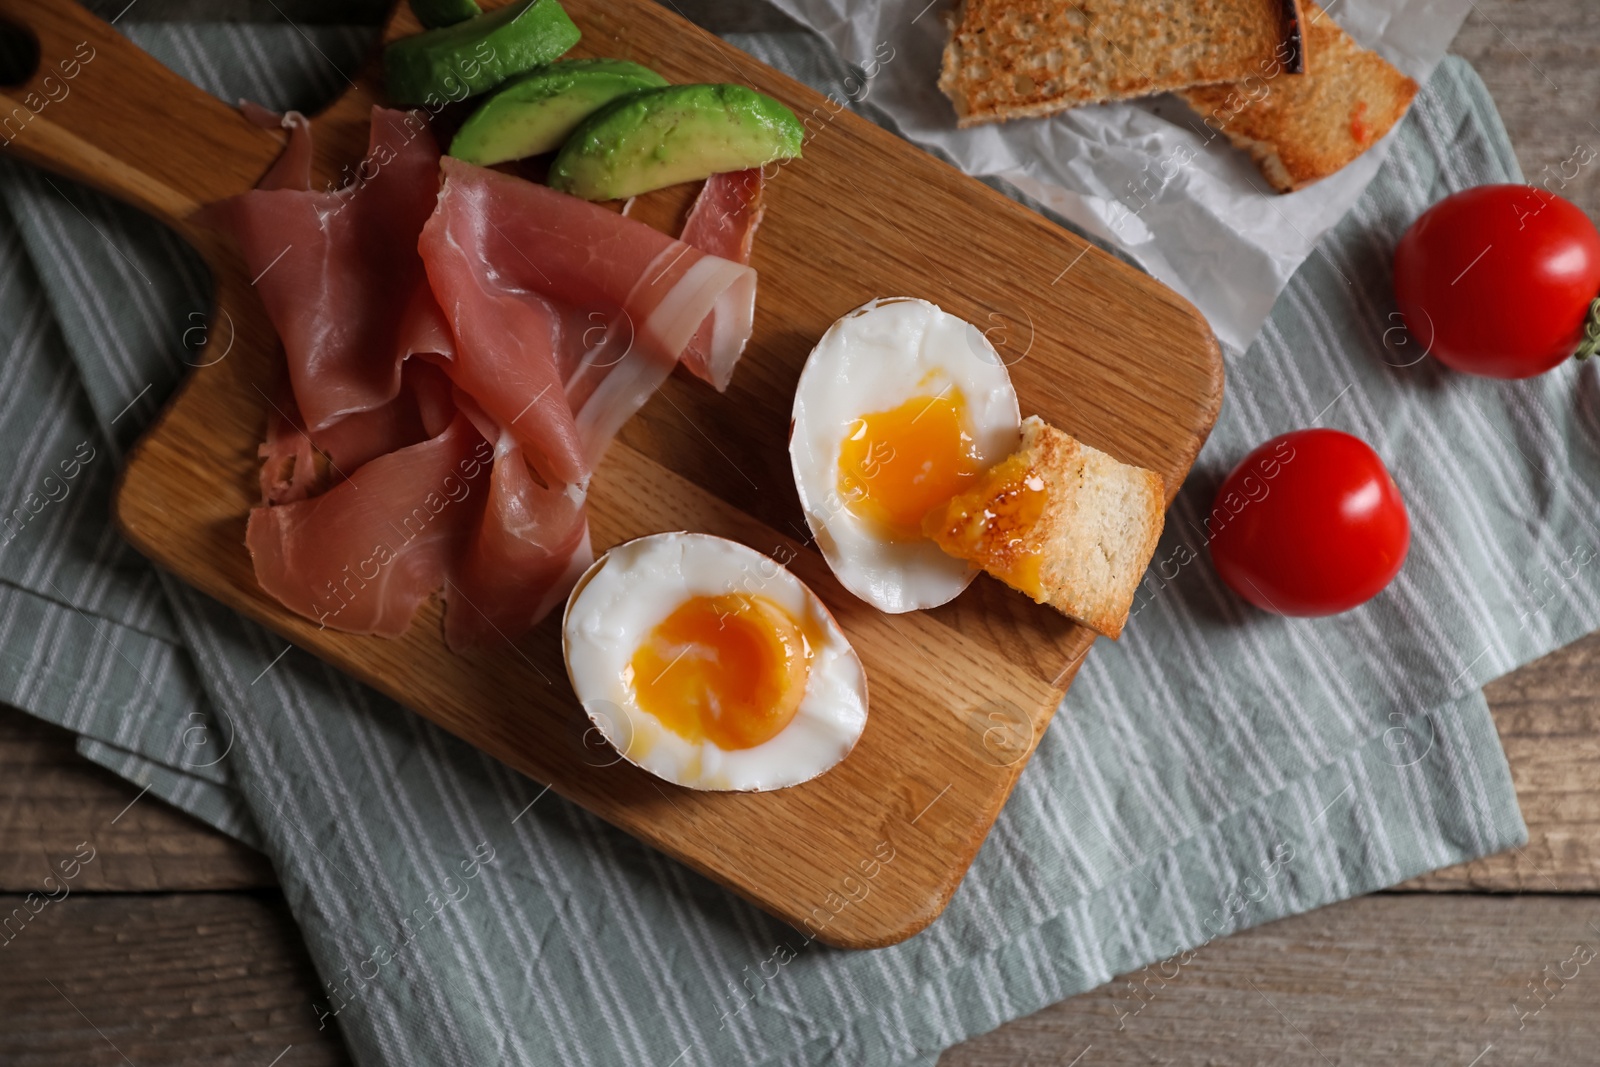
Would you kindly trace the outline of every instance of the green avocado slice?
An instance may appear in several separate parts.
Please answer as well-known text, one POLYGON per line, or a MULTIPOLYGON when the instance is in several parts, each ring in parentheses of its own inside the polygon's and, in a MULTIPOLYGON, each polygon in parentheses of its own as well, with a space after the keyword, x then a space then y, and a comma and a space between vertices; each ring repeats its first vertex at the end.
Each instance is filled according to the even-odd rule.
POLYGON ((523 0, 457 23, 396 40, 384 52, 386 89, 391 99, 399 105, 439 107, 494 88, 511 77, 552 61, 576 44, 581 34, 556 0, 523 0))
POLYGON ((435 28, 454 24, 481 14, 481 10, 475 0, 410 0, 410 7, 418 19, 425 27, 435 28))
POLYGON ((517 77, 502 85, 467 119, 451 143, 448 154, 483 167, 557 149, 585 118, 617 98, 640 91, 669 85, 658 73, 638 64, 621 60, 590 59, 559 61, 517 77))
POLYGON ((729 84, 674 85, 621 98, 587 118, 567 140, 551 166, 547 183, 552 187, 589 200, 619 199, 722 172, 741 170, 800 156, 805 131, 792 111, 774 99, 744 86, 729 84))

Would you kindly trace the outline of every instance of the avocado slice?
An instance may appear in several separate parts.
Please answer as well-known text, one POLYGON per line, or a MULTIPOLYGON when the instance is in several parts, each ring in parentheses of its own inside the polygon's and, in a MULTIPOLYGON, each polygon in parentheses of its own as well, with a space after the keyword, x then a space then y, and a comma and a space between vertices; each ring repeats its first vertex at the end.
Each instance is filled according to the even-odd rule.
POLYGON ((591 59, 559 61, 509 80, 488 97, 465 122, 450 145, 449 154, 482 167, 558 149, 584 118, 626 94, 667 86, 669 82, 651 69, 628 61, 591 59))
POLYGON ((581 34, 556 0, 521 0, 505 7, 457 23, 399 39, 388 46, 384 53, 386 89, 393 102, 405 106, 437 106, 490 90, 511 77, 554 60, 577 43, 581 34))
POLYGON ((773 98, 743 86, 730 84, 674 85, 621 98, 587 118, 568 139, 550 167, 548 185, 589 200, 619 199, 722 172, 741 170, 800 155, 805 131, 793 112, 773 98))
POLYGON ((481 14, 481 10, 475 0, 410 0, 410 8, 424 27, 433 28, 451 25, 481 14))

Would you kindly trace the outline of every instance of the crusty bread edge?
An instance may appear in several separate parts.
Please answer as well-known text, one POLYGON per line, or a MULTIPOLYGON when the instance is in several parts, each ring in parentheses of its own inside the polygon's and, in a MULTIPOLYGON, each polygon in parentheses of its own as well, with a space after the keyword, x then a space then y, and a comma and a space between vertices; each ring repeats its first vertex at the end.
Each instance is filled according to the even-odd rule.
POLYGON ((1247 152, 1268 183, 1279 193, 1289 193, 1316 179, 1309 179, 1304 183, 1298 183, 1287 167, 1275 143, 1252 138, 1240 133, 1225 130, 1224 134, 1235 147, 1247 152))
MULTIPOLYGON (((1109 589, 1104 596, 1093 598, 1104 602, 1102 610, 1085 612, 1068 611, 1058 602, 1055 589, 1046 588, 1045 603, 1096 632, 1114 640, 1120 637, 1164 527, 1166 504, 1164 481, 1158 473, 1122 461, 1050 425, 1035 415, 1023 421, 1023 439, 1018 451, 1044 457, 1063 449, 1073 449, 1081 456, 1098 457, 1134 474, 1144 486, 1142 535, 1132 557, 1141 561, 1127 576, 1122 586, 1109 589), (1044 436, 1059 439, 1048 443, 1041 441, 1044 436)), ((1050 505, 1036 529, 1040 541, 1047 546, 1055 544, 1058 550, 1079 533, 1068 527, 1070 521, 1064 514, 1071 505, 1063 499, 1050 505)), ((1062 472, 1060 463, 1045 465, 1055 480, 1062 472)))
MULTIPOLYGON (((1405 85, 1405 99, 1395 120, 1369 144, 1343 163, 1332 167, 1318 167, 1297 177, 1283 158, 1278 142, 1258 139, 1232 129, 1224 129, 1223 133, 1235 147, 1247 153, 1269 184, 1278 192, 1284 194, 1299 191, 1338 172, 1353 163, 1389 134, 1404 118, 1421 88, 1416 81, 1401 72, 1405 85)), ((1184 100, 1198 111, 1199 107, 1189 100, 1187 94, 1179 94, 1184 100)))
POLYGON ((947 35, 946 43, 942 51, 940 72, 937 81, 937 87, 950 103, 957 114, 958 127, 964 125, 962 110, 964 97, 960 97, 952 90, 955 85, 958 66, 957 58, 959 51, 956 32, 963 14, 966 0, 959 0, 945 16, 947 35))

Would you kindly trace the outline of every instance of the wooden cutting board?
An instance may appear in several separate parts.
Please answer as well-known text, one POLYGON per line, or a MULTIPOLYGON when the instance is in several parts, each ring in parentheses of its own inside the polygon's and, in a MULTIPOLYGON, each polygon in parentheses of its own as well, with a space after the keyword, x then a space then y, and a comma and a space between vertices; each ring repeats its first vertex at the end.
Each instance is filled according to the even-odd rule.
MULTIPOLYGON (((585 724, 565 677, 555 617, 519 642, 460 657, 445 650, 436 601, 400 640, 322 632, 259 591, 243 541, 247 513, 259 500, 256 450, 282 351, 235 248, 189 221, 198 206, 249 189, 279 153, 283 140, 178 78, 107 26, 62 0, 0 0, 0 16, 35 32, 41 65, 29 83, 0 91, 0 109, 28 113, 5 150, 128 201, 163 220, 199 248, 214 272, 216 309, 200 364, 127 460, 115 509, 123 534, 151 559, 201 589, 823 942, 852 948, 889 945, 920 931, 945 908, 1039 739, 1094 635, 983 576, 955 602, 934 611, 887 617, 846 594, 809 543, 785 447, 794 386, 810 347, 836 317, 876 296, 921 296, 981 326, 1009 364, 1022 407, 1115 456, 1159 471, 1174 494, 1212 425, 1222 398, 1222 365, 1213 335, 1193 308, 1167 288, 648 0, 569 0, 566 7, 585 35, 573 54, 635 59, 676 82, 741 81, 787 102, 809 127, 803 156, 777 173, 754 253, 760 288, 754 336, 727 395, 676 375, 621 433, 594 477, 590 515, 596 551, 641 534, 685 528, 728 536, 770 554, 795 555, 790 567, 825 600, 860 653, 870 679, 870 721, 856 751, 832 772, 797 788, 749 796, 677 789, 585 746, 585 724)), ((316 183, 327 183, 365 153, 369 106, 382 95, 375 61, 316 122, 316 183)), ((637 214, 666 229, 676 227, 693 189, 674 189, 642 199, 637 214)), ((386 31, 390 39, 418 29, 403 7, 386 31)))

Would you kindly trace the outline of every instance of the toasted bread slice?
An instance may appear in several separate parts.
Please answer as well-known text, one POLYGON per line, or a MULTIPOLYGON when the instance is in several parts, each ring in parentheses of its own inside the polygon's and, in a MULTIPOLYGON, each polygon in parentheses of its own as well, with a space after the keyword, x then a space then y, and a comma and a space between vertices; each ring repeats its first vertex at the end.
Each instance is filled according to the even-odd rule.
POLYGON ((1119 637, 1141 579, 1155 549, 1164 521, 1163 482, 1156 473, 1120 462, 1031 416, 1023 422, 1021 448, 986 473, 978 485, 927 515, 923 530, 946 552, 977 565, 1009 585, 1112 638, 1119 637))
POLYGON ((1302 54, 1298 36, 1299 0, 1164 0, 1160 3, 1116 3, 1111 0, 961 0, 950 18, 951 35, 944 53, 939 87, 954 103, 959 126, 1049 114, 1076 106, 1144 96, 1191 86, 1300 72, 1302 54))
POLYGON ((1223 132, 1233 143, 1250 154, 1270 184, 1280 192, 1292 192, 1339 170, 1384 136, 1405 114, 1419 86, 1377 54, 1360 47, 1315 3, 1305 0, 1306 18, 1303 28, 1307 50, 1315 57, 1314 69, 1302 77, 1277 79, 1256 84, 1219 85, 1189 89, 1180 95, 1204 117, 1208 127, 1223 132))

